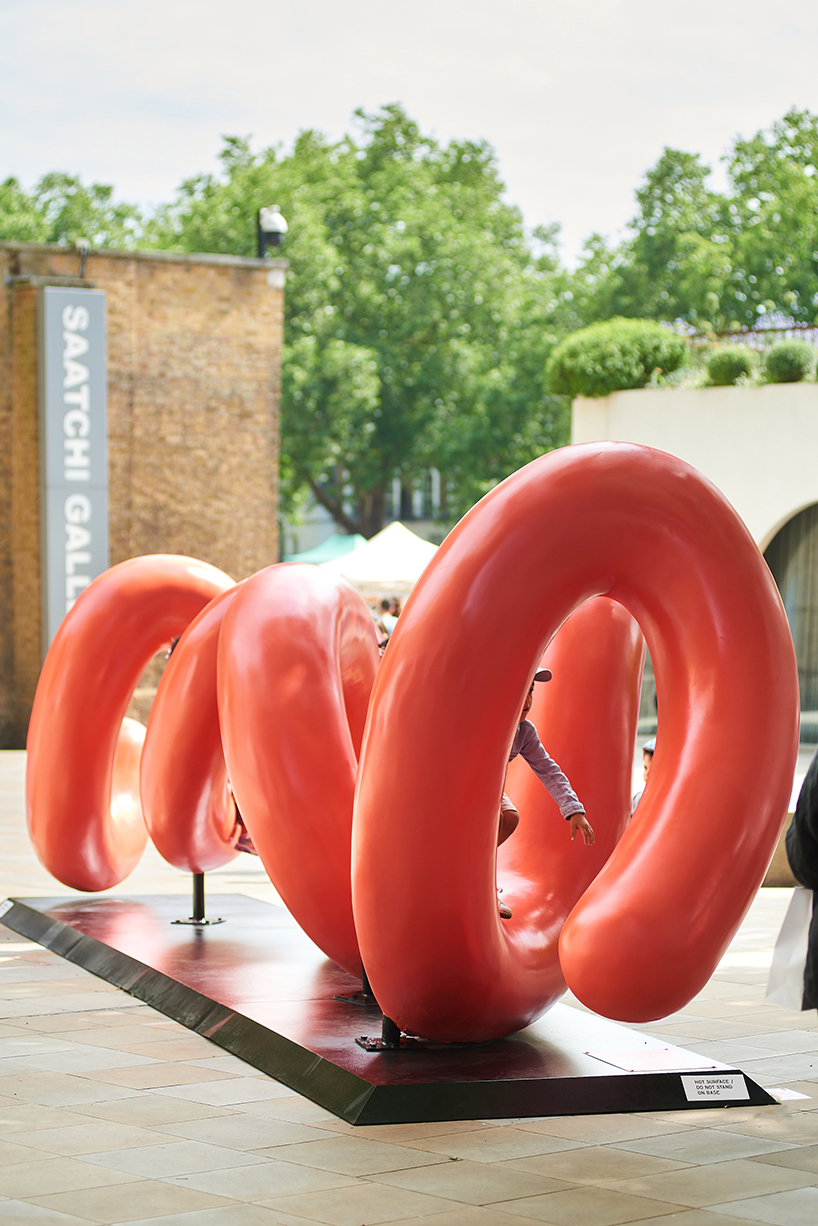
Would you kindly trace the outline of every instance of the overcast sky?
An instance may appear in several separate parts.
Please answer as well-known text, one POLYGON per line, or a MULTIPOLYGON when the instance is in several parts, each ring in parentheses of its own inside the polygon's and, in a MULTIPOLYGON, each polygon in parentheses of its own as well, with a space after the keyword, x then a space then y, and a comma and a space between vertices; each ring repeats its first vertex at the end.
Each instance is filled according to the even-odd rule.
POLYGON ((0 179, 14 174, 28 187, 47 170, 62 169, 114 185, 119 198, 149 204, 168 198, 183 177, 214 168, 222 134, 251 134, 257 146, 290 141, 300 128, 316 127, 336 138, 349 128, 351 111, 400 100, 424 130, 440 138, 486 138, 496 149, 509 200, 521 206, 527 225, 559 220, 569 259, 592 230, 615 235, 634 213, 634 190, 665 144, 701 153, 714 168, 734 134, 752 135, 795 105, 818 111, 818 6, 779 16, 768 0, 685 0, 396 0, 0 0, 0 179))

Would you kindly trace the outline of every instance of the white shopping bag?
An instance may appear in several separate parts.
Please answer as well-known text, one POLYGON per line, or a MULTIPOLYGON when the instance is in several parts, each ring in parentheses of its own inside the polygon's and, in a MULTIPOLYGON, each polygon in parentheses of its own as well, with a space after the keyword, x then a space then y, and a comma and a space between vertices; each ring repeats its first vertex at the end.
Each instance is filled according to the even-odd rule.
POLYGON ((766 991, 766 999, 792 1010, 802 1010, 808 937, 813 907, 813 891, 800 887, 795 888, 776 943, 766 991))

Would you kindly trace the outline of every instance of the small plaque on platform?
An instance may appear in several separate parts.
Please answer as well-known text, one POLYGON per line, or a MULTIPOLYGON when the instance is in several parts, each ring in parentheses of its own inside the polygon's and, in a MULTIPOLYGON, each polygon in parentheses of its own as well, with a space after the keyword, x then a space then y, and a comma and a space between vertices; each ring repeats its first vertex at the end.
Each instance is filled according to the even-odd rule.
POLYGON ((683 1049, 672 1047, 647 1047, 620 1051, 587 1051, 587 1055, 627 1072, 674 1072, 707 1070, 719 1067, 717 1062, 709 1061, 701 1056, 683 1049))
POLYGON ((737 1072, 718 1075, 682 1076, 681 1080, 686 1098, 689 1102, 718 1101, 734 1101, 738 1099, 749 1099, 749 1094, 744 1075, 737 1072))

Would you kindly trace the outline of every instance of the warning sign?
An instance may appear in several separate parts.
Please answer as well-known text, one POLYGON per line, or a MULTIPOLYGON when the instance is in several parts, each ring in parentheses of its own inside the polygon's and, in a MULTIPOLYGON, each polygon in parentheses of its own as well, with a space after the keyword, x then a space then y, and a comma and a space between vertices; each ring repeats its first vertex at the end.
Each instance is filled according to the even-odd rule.
POLYGON ((727 1073, 729 1074, 682 1075, 681 1079, 687 1101, 708 1101, 712 1102, 742 1100, 749 1100, 749 1093, 744 1075, 740 1073, 727 1073))

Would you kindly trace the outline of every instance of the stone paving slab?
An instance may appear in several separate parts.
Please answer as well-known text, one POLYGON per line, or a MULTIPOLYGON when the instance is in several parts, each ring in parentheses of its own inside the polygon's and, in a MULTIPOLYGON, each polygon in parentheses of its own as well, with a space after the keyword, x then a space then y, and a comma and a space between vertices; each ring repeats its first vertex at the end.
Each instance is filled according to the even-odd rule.
MULTIPOLYGON (((787 890, 763 890, 721 964, 698 998, 671 1018, 638 1029, 745 1068, 765 1086, 789 1087, 809 1097, 771 1107, 354 1128, 126 995, 0 926, 0 1222, 68 1226, 92 1223, 116 1226, 353 1226, 391 1222, 412 1226, 516 1226, 542 1221, 557 1226, 612 1226, 632 1222, 681 1226, 814 1226, 818 1218, 818 1017, 790 1012, 764 1002, 765 969, 790 896, 787 890)), ((22 796, 24 754, 0 752, 0 895, 54 896, 54 882, 35 860, 26 837, 22 796)), ((275 893, 258 868, 241 862, 208 876, 209 893, 238 893, 275 903, 275 893)), ((135 894, 179 892, 179 876, 149 850, 127 886, 135 894)))

